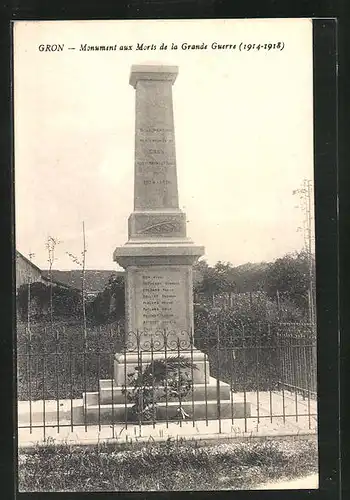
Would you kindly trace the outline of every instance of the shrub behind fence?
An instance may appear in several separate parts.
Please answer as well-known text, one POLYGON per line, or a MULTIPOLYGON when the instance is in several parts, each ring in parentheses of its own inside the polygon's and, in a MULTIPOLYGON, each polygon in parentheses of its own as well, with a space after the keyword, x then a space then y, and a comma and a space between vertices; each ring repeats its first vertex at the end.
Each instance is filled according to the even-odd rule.
MULTIPOLYGON (((258 331, 245 327, 230 329, 217 328, 216 331, 196 331, 192 345, 208 355, 210 367, 210 375, 229 384, 234 392, 253 391, 269 391, 278 390, 282 387, 302 393, 316 394, 316 333, 313 325, 300 323, 301 324, 261 324, 258 331)), ((95 390, 100 379, 112 378, 114 354, 123 352, 124 332, 116 325, 108 327, 89 328, 85 338, 80 325, 33 326, 29 329, 23 324, 18 324, 17 355, 18 399, 22 400, 81 398, 83 392, 95 390)), ((180 351, 188 349, 188 345, 180 346, 180 351)), ((140 344, 139 349, 145 349, 140 344)))

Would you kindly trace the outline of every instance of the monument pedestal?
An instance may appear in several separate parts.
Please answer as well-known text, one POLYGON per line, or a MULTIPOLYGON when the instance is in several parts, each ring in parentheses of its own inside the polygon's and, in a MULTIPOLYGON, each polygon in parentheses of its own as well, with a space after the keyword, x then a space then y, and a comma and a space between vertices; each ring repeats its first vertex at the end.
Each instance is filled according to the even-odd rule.
MULTIPOLYGON (((208 358, 204 353, 192 346, 193 316, 192 265, 204 249, 191 244, 189 240, 164 243, 164 238, 157 241, 137 243, 130 241, 122 247, 116 249, 114 257, 126 270, 126 341, 125 352, 115 354, 113 380, 101 380, 99 391, 83 395, 87 422, 112 423, 129 421, 132 406, 123 393, 123 386, 129 393, 134 388, 129 385, 129 374, 135 375, 135 368, 143 371, 153 360, 183 357, 192 362, 194 369, 187 369, 194 387, 181 400, 181 407, 190 419, 199 420, 203 419, 248 418, 251 414, 251 404, 236 399, 229 385, 210 376, 210 368, 208 358)), ((157 421, 175 420, 179 418, 179 401, 163 401, 157 402, 157 421)))
POLYGON ((131 418, 130 412, 133 405, 128 400, 123 392, 123 386, 130 393, 134 387, 129 386, 129 375, 135 375, 137 369, 143 371, 152 361, 181 357, 186 358, 193 364, 193 368, 186 370, 192 381, 193 386, 181 400, 161 401, 157 403, 157 421, 178 420, 180 406, 188 416, 187 419, 208 420, 230 418, 248 418, 251 414, 251 403, 236 400, 228 384, 221 382, 210 376, 210 368, 208 358, 204 353, 192 346, 193 325, 192 268, 193 263, 203 251, 203 247, 192 246, 189 240, 164 243, 164 239, 147 243, 144 239, 141 244, 130 241, 122 247, 116 249, 114 257, 126 270, 126 341, 125 352, 115 354, 113 380, 100 380, 99 392, 87 393, 84 398, 84 405, 87 421, 92 422, 108 423, 125 422, 131 418))
POLYGON ((169 349, 176 348, 177 339, 188 340, 193 331, 193 280, 192 275, 193 263, 204 253, 204 248, 196 246, 187 239, 174 242, 168 241, 164 238, 158 238, 150 243, 144 240, 136 243, 131 239, 122 247, 117 248, 114 253, 114 258, 126 271, 126 331, 127 341, 132 344, 136 339, 137 332, 141 333, 144 341, 149 341, 152 335, 159 338, 163 332, 167 332, 168 342, 173 342, 169 349))

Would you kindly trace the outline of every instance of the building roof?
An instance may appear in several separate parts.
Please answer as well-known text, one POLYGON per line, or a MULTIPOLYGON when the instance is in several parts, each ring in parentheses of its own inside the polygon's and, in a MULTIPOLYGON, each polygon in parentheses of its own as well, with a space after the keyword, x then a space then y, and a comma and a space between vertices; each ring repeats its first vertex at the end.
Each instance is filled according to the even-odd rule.
POLYGON ((42 273, 41 277, 44 281, 48 283, 48 284, 52 282, 54 284, 61 287, 68 289, 72 288, 74 289, 78 289, 75 287, 73 287, 63 282, 56 279, 55 279, 54 275, 54 271, 52 271, 51 279, 50 280, 49 273, 45 275, 45 271, 42 271, 42 273))
MULTIPOLYGON (((87 293, 97 293, 103 291, 111 276, 124 276, 125 272, 110 270, 85 270, 85 289, 87 293)), ((82 272, 80 268, 76 270, 63 271, 57 270, 51 270, 53 280, 59 281, 64 285, 78 289, 81 289, 81 284, 82 272)), ((48 275, 48 270, 42 271, 47 278, 48 275)))
POLYGON ((16 251, 16 258, 18 258, 22 259, 34 269, 40 273, 42 273, 41 269, 37 266, 29 259, 26 257, 21 253, 17 250, 16 251))
POLYGON ((30 260, 17 250, 16 251, 16 259, 21 259, 25 262, 34 270, 40 274, 40 278, 44 281, 49 283, 50 281, 54 284, 61 287, 66 288, 74 288, 66 283, 59 280, 55 278, 54 273, 54 271, 52 271, 52 279, 51 281, 49 277, 49 272, 47 271, 43 271, 30 260))

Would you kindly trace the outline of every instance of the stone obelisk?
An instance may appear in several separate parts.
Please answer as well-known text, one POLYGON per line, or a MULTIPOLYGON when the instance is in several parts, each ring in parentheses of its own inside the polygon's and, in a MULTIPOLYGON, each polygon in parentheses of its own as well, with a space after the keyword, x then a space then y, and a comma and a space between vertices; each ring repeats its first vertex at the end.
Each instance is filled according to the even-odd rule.
POLYGON ((192 265, 204 252, 204 247, 195 246, 186 235, 186 215, 179 208, 176 162, 172 88, 178 73, 177 66, 133 66, 131 70, 130 83, 135 89, 136 97, 134 191, 134 212, 129 216, 127 244, 114 250, 114 260, 126 269, 126 334, 140 332, 146 337, 156 332, 166 331, 175 336, 191 332, 193 327, 192 265))
MULTIPOLYGON (((190 337, 193 331, 193 297, 192 268, 197 259, 204 254, 204 248, 196 245, 186 236, 186 217, 179 207, 176 164, 172 88, 178 73, 177 67, 144 65, 132 67, 130 81, 136 92, 135 169, 134 210, 129 218, 128 231, 128 241, 114 251, 114 260, 126 270, 126 340, 127 348, 123 353, 115 354, 113 379, 100 380, 99 391, 83 394, 85 417, 92 421, 125 422, 127 409, 123 387, 128 384, 128 374, 135 374, 135 368, 140 368, 140 354, 142 350, 142 367, 154 359, 165 358, 165 347, 169 356, 174 355, 169 351, 181 346, 181 356, 190 356, 196 367, 192 374, 194 383, 193 392, 181 405, 188 412, 193 412, 193 418, 218 418, 219 406, 221 418, 250 416, 250 407, 248 403, 231 399, 230 386, 211 377, 207 355, 190 346, 190 337)), ((157 404, 160 418, 166 419, 176 416, 177 401, 157 404)))

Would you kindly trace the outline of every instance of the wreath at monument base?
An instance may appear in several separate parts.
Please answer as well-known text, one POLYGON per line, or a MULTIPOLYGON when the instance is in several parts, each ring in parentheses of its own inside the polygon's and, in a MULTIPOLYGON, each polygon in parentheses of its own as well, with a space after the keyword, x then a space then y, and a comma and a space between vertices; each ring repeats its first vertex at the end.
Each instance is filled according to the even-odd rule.
POLYGON ((154 360, 142 369, 139 365, 135 368, 134 373, 129 374, 128 386, 123 386, 122 391, 129 403, 133 403, 128 412, 128 420, 144 423, 153 423, 159 420, 159 403, 178 401, 179 405, 175 411, 175 415, 165 416, 169 419, 182 420, 191 417, 182 406, 182 400, 191 392, 193 385, 193 381, 191 375, 194 369, 197 369, 196 365, 189 359, 181 356, 174 356, 166 359, 154 360))

